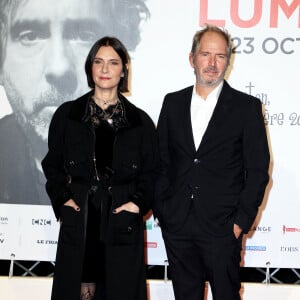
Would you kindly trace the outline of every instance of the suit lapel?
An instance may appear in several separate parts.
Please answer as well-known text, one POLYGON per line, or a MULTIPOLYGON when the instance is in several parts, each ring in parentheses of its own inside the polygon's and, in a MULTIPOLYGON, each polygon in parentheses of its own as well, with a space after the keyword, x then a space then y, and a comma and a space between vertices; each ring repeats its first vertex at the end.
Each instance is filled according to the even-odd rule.
POLYGON ((186 145, 188 151, 189 151, 193 156, 196 151, 193 134, 192 128, 191 115, 191 102, 192 98, 193 86, 192 86, 186 90, 185 93, 184 97, 186 100, 185 104, 182 109, 183 123, 184 136, 186 140, 185 146, 186 145))
POLYGON ((223 126, 224 122, 226 122, 226 116, 230 111, 232 95, 231 89, 227 82, 225 80, 220 95, 213 113, 203 137, 199 147, 197 150, 197 152, 202 150, 204 146, 210 138, 212 138, 219 129, 223 126))

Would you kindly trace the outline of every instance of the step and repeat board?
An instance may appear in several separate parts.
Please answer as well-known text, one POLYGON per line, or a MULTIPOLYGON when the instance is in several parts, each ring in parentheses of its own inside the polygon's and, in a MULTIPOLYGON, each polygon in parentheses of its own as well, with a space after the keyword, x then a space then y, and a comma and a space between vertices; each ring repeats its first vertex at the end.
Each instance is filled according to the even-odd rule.
MULTIPOLYGON (((119 37, 130 51, 131 59, 131 78, 129 100, 146 111, 156 123, 165 94, 194 84, 195 78, 188 59, 194 33, 206 23, 214 24, 226 28, 232 36, 235 50, 226 78, 231 86, 259 98, 264 106, 266 123, 271 153, 270 178, 265 197, 257 218, 251 230, 244 240, 243 251, 243 266, 258 267, 300 268, 300 221, 299 217, 300 205, 300 139, 300 99, 298 71, 300 67, 300 0, 253 0, 249 1, 235 0, 174 0, 92 1, 88 1, 78 6, 74 0, 69 6, 67 1, 49 1, 43 4, 32 0, 27 1, 1 1, 0 8, 1 35, 0 54, 0 259, 54 261, 59 227, 44 188, 45 180, 41 171, 40 161, 47 151, 47 133, 50 119, 56 107, 64 101, 73 99, 88 91, 85 78, 84 63, 87 54, 94 41, 104 35, 110 34, 119 37)), ((150 215, 145 222, 145 247, 148 265, 163 265, 167 259, 159 225, 150 215)))

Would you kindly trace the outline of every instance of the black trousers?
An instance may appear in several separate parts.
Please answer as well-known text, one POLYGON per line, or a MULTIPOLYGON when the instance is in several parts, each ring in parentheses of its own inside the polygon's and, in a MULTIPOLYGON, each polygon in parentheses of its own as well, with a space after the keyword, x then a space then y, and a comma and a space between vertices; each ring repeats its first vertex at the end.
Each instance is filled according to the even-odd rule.
POLYGON ((105 281, 105 247, 104 243, 100 239, 100 221, 101 219, 99 207, 95 206, 92 200, 94 198, 90 197, 88 204, 88 214, 86 234, 86 238, 85 251, 83 265, 81 282, 86 283, 96 283, 96 293, 94 299, 97 300, 106 300, 105 281))
POLYGON ((214 300, 240 300, 239 292, 241 287, 240 280, 240 257, 242 237, 236 239, 233 232, 223 237, 217 237, 206 234, 201 231, 201 227, 192 208, 185 224, 180 231, 173 233, 162 231, 169 263, 169 268, 176 300, 204 300, 205 282, 209 282, 214 300))

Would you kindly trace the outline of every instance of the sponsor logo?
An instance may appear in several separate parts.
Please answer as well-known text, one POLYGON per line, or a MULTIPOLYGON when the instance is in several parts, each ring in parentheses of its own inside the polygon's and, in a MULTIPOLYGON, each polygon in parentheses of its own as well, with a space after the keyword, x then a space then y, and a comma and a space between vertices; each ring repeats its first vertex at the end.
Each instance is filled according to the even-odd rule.
POLYGON ((266 246, 252 246, 248 245, 250 246, 245 246, 245 250, 248 251, 265 251, 267 250, 266 246))
POLYGON ((47 225, 51 226, 51 219, 32 219, 32 225, 44 226, 48 226, 47 225))
POLYGON ((157 242, 145 242, 144 245, 146 248, 157 248, 157 242))
POLYGON ((251 229, 254 231, 263 233, 267 233, 272 231, 272 230, 271 226, 255 226, 251 229))
POLYGON ((0 244, 4 244, 5 240, 6 239, 2 238, 0 240, 0 244))
POLYGON ((281 246, 280 249, 281 252, 285 252, 292 253, 299 252, 299 248, 295 246, 281 246))
POLYGON ((56 240, 37 240, 37 244, 53 245, 57 245, 58 241, 56 240))
POLYGON ((156 220, 153 221, 149 220, 151 221, 146 221, 144 224, 144 229, 147 230, 152 230, 152 229, 160 227, 159 222, 156 220))
POLYGON ((6 217, 0 216, 0 224, 5 225, 3 224, 8 224, 8 217, 6 217))
POLYGON ((153 227, 152 222, 153 221, 146 221, 145 224, 145 230, 152 230, 153 227))
POLYGON ((288 227, 284 225, 283 226, 283 234, 288 233, 293 233, 300 232, 300 228, 292 227, 288 227))

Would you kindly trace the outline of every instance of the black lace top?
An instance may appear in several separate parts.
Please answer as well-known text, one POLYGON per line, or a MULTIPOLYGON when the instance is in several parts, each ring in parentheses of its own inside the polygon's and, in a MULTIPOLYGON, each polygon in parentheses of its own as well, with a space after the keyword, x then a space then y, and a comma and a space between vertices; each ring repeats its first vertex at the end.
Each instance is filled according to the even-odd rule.
POLYGON ((122 103, 120 100, 114 105, 109 106, 106 110, 101 109, 95 102, 92 97, 91 97, 89 101, 89 112, 91 123, 91 125, 95 128, 99 127, 101 123, 105 122, 106 123, 111 127, 115 129, 122 127, 127 125, 127 123, 125 115, 125 111, 122 103))
POLYGON ((96 165, 99 176, 103 178, 109 178, 113 172, 112 167, 112 161, 113 149, 116 133, 118 129, 122 127, 127 126, 127 122, 125 114, 124 106, 120 100, 114 105, 109 106, 106 110, 101 109, 95 102, 92 97, 91 99, 90 97, 88 110, 89 118, 89 123, 95 133, 96 139, 95 147, 95 151, 96 165))

